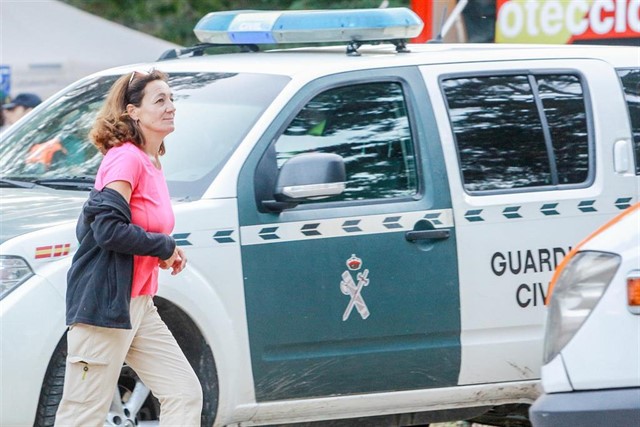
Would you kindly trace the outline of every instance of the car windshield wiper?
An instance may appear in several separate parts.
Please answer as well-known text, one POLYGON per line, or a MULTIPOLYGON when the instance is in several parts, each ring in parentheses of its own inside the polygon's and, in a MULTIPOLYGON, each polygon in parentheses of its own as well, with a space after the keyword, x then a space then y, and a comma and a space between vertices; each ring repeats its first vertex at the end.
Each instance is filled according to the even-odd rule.
POLYGON ((37 184, 33 182, 13 179, 7 178, 0 178, 0 187, 23 188, 33 188, 37 186, 37 184))
POLYGON ((56 177, 32 180, 32 182, 36 184, 52 188, 66 189, 70 188, 84 190, 89 190, 94 187, 95 178, 91 176, 64 176, 62 177, 56 177))

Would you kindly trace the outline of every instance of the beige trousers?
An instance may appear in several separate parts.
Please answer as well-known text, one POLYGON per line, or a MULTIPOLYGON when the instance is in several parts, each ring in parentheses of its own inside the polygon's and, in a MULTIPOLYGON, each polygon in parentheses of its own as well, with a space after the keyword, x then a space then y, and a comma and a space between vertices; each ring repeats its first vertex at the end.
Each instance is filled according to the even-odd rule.
POLYGON ((158 399, 161 405, 160 426, 199 426, 202 407, 202 391, 199 381, 177 343, 158 313, 150 295, 132 299, 130 310, 132 329, 105 328, 81 324, 72 325, 68 333, 68 350, 63 395, 56 416, 55 426, 64 427, 76 426, 81 427, 103 427, 124 361, 129 365, 158 399))

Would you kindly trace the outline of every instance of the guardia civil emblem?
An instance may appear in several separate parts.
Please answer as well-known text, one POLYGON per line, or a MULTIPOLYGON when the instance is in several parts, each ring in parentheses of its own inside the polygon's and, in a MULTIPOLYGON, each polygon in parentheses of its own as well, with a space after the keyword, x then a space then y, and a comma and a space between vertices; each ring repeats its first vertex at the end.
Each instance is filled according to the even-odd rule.
POLYGON ((346 261, 347 269, 342 274, 342 279, 340 283, 340 289, 343 294, 350 296, 350 300, 343 315, 342 320, 346 321, 349 317, 354 307, 363 319, 369 318, 370 313, 362 295, 363 288, 369 284, 368 274, 370 270, 366 269, 360 271, 362 267, 362 260, 354 254, 346 261), (355 281, 353 275, 355 272, 355 281))

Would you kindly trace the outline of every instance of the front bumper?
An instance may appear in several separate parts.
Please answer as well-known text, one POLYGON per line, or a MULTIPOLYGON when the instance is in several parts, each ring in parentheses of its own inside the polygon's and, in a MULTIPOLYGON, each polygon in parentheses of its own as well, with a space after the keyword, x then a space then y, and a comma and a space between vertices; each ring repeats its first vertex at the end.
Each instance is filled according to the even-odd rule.
POLYGON ((640 388, 631 388, 627 389, 617 389, 545 394, 541 395, 531 407, 529 412, 531 421, 534 427, 546 427, 569 426, 594 427, 611 426, 622 427, 638 427, 640 423, 640 388))
POLYGON ((0 382, 0 426, 27 426, 33 424, 43 379, 53 351, 66 330, 65 321, 65 302, 63 296, 43 277, 35 275, 0 301, 0 371, 2 378, 0 382))

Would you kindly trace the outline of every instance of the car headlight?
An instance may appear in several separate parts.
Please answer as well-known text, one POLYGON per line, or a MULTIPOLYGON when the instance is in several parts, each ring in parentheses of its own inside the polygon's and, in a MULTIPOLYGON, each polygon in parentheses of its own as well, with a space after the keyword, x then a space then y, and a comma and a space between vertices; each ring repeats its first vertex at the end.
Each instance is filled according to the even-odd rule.
POLYGON ((0 301, 13 290, 33 275, 33 272, 28 263, 22 257, 0 255, 0 301))
POLYGON ((558 277, 549 305, 546 328, 544 348, 544 364, 550 362, 564 347, 571 339, 585 321, 602 296, 621 263, 621 259, 619 255, 603 252, 586 251, 576 253, 558 277))

